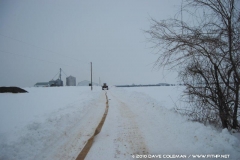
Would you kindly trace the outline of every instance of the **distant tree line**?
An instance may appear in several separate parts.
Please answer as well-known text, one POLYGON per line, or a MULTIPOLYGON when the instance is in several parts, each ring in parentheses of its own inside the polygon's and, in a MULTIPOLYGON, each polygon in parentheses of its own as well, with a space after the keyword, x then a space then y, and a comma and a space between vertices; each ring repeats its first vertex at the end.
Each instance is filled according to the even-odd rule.
POLYGON ((145 87, 158 86, 175 86, 175 84, 161 83, 157 84, 147 84, 145 85, 141 84, 135 85, 137 84, 127 85, 116 85, 116 87, 145 87))

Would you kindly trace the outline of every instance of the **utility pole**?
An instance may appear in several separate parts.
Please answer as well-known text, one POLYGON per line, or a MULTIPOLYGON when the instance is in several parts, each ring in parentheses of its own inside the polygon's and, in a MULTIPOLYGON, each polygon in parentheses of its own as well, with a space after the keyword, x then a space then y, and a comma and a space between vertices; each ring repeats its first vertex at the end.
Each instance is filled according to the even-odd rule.
POLYGON ((92 81, 92 61, 91 63, 91 91, 93 88, 92 84, 93 86, 92 81))
POLYGON ((99 79, 99 86, 101 86, 100 76, 99 79))

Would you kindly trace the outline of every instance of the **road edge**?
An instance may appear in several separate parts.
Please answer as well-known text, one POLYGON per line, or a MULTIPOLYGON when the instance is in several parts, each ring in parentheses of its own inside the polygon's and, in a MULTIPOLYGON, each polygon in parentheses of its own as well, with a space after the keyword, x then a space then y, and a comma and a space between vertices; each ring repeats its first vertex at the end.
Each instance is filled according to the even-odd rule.
POLYGON ((106 106, 105 111, 102 118, 100 122, 95 130, 94 134, 90 137, 84 147, 81 151, 76 159, 77 160, 84 160, 85 158, 92 146, 94 138, 97 134, 99 134, 105 121, 106 117, 108 113, 109 103, 108 99, 107 92, 105 92, 106 100, 106 106))

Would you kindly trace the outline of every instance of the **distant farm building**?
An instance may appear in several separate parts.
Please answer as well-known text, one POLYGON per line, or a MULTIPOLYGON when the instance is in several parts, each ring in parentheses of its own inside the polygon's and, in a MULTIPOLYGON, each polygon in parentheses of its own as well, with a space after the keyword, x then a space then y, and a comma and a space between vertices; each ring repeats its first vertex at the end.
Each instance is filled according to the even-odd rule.
POLYGON ((70 76, 66 78, 66 86, 76 86, 76 78, 72 76, 70 76))
POLYGON ((55 80, 52 80, 48 82, 39 82, 34 85, 34 87, 50 87, 59 86, 63 86, 63 81, 59 79, 55 80))
POLYGON ((49 81, 49 83, 51 87, 56 86, 63 86, 63 81, 60 79, 56 79, 58 80, 53 80, 49 81))
POLYGON ((59 86, 63 86, 63 81, 61 79, 61 71, 62 71, 60 67, 60 69, 59 78, 56 80, 52 80, 48 82, 39 82, 34 85, 36 87, 50 87, 59 86))
POLYGON ((35 84, 34 87, 50 87, 50 86, 49 82, 39 82, 35 84))

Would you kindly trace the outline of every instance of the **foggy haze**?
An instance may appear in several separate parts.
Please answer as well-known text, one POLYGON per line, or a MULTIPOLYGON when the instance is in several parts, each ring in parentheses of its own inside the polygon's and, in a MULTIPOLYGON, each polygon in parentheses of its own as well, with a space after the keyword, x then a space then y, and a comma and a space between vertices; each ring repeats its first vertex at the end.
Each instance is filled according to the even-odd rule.
POLYGON ((93 82, 98 83, 100 77, 101 83, 105 82, 112 85, 119 84, 144 84, 169 83, 177 83, 176 74, 169 74, 168 71, 153 69, 153 65, 158 56, 152 53, 151 45, 147 41, 147 36, 143 31, 149 29, 150 25, 150 17, 159 20, 173 17, 178 10, 181 1, 171 0, 134 0, 130 1, 126 0, 121 1, 105 0, 101 1, 95 0, 86 1, 72 0, 51 1, 47 0, 0 0, 0 73, 1 77, 0 82, 0 86, 14 86, 29 87, 38 82, 47 82, 53 78, 57 80, 58 76, 54 77, 59 71, 59 67, 63 69, 62 77, 65 86, 66 82, 66 77, 71 75, 77 78, 77 83, 84 80, 90 80, 90 62, 93 62, 93 82))

